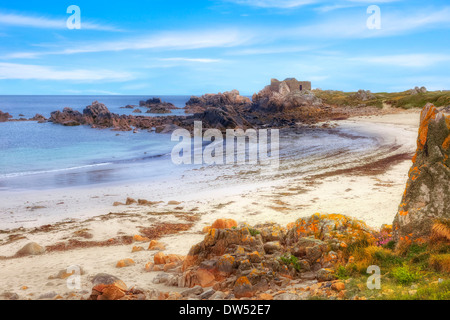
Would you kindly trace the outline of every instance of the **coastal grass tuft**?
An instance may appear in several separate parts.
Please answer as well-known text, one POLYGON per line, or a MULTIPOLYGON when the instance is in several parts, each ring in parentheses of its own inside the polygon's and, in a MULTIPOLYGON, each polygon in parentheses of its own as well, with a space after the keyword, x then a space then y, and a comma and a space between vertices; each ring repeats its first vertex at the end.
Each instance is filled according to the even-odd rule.
POLYGON ((408 285, 413 283, 416 282, 422 278, 422 277, 419 270, 412 266, 406 264, 400 267, 397 267, 392 270, 390 275, 400 284, 403 285, 408 285))

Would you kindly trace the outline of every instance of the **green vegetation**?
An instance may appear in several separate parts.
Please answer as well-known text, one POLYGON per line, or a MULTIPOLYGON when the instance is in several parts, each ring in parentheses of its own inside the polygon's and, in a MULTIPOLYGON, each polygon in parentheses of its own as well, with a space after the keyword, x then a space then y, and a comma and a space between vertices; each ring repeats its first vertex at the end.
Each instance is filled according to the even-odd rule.
POLYGON ((250 234, 254 237, 259 234, 260 234, 260 231, 256 230, 258 229, 249 228, 249 230, 250 234))
POLYGON ((426 243, 420 244, 414 243, 401 250, 394 250, 392 244, 383 247, 359 245, 347 248, 346 254, 354 256, 354 262, 339 266, 336 270, 337 279, 348 281, 346 286, 348 291, 347 296, 363 296, 368 299, 389 300, 450 300, 450 263, 449 244, 443 242, 439 245, 426 243), (367 274, 367 268, 372 265, 380 266, 381 272, 381 290, 370 290, 367 286, 367 282, 371 274, 367 274))
POLYGON ((355 92, 330 91, 314 90, 314 94, 318 97, 322 99, 324 103, 336 106, 345 106, 356 107, 365 105, 379 108, 383 108, 384 105, 388 105, 393 107, 406 109, 417 108, 423 108, 428 103, 432 103, 437 107, 446 106, 450 105, 450 91, 433 91, 422 93, 412 94, 408 91, 403 92, 389 93, 384 92, 380 93, 373 93, 373 96, 369 97, 369 100, 363 101, 359 99, 355 92))
POLYGON ((302 265, 299 261, 298 258, 292 255, 286 255, 279 258, 281 263, 288 266, 292 266, 298 271, 302 271, 303 269, 302 265))
POLYGON ((410 266, 405 264, 405 265, 401 267, 397 267, 392 270, 391 275, 399 284, 406 285, 416 282, 421 279, 421 276, 419 271, 410 266))

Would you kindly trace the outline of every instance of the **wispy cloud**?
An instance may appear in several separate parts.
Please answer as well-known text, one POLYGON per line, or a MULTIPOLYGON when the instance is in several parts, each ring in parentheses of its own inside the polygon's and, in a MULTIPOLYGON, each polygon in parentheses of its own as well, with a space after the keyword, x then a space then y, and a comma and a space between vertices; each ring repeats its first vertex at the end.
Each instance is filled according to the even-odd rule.
POLYGON ((229 2, 233 2, 237 4, 255 7, 266 8, 279 8, 286 9, 299 7, 310 4, 317 3, 319 0, 226 0, 229 2))
POLYGON ((111 81, 111 82, 131 80, 133 78, 131 74, 126 72, 121 72, 106 70, 84 70, 86 69, 59 70, 53 67, 49 66, 30 65, 10 63, 0 63, 0 79, 33 80, 48 80, 81 81, 89 82, 100 81, 111 81))
POLYGON ((158 60, 162 61, 166 61, 181 62, 185 62, 204 63, 212 63, 219 62, 223 61, 220 59, 216 59, 200 58, 184 58, 178 57, 176 58, 163 58, 158 60))
POLYGON ((343 0, 339 1, 317 0, 225 0, 225 2, 230 2, 235 3, 241 5, 262 8, 269 8, 290 9, 300 7, 307 5, 315 5, 313 4, 322 5, 317 10, 325 12, 341 8, 357 6, 365 5, 369 4, 387 3, 401 1, 403 0, 343 0))
POLYGON ((252 32, 246 32, 236 29, 217 29, 219 30, 201 31, 190 31, 168 32, 141 37, 137 37, 86 44, 86 42, 59 50, 50 51, 20 52, 6 54, 0 58, 6 59, 25 58, 35 58, 47 55, 68 55, 86 53, 113 52, 117 52, 129 50, 144 50, 148 49, 167 50, 189 50, 209 48, 224 48, 233 47, 247 43, 253 38, 252 32))
MULTIPOLYGON (((31 28, 46 29, 67 29, 66 21, 68 17, 57 19, 40 16, 23 15, 7 13, 0 13, 0 25, 8 26, 21 27, 31 28)), ((85 21, 82 20, 81 29, 87 30, 108 31, 121 31, 117 28, 112 26, 85 21)))
POLYGON ((103 90, 80 90, 66 89, 61 91, 62 93, 67 94, 79 95, 83 94, 98 95, 121 95, 121 93, 103 90))
POLYGON ((258 55, 279 54, 292 53, 301 52, 305 52, 313 50, 323 46, 308 46, 281 46, 259 47, 249 48, 233 50, 234 51, 227 52, 227 54, 232 55, 258 55))
POLYGON ((360 14, 353 13, 349 14, 333 15, 333 19, 325 20, 318 23, 299 27, 287 31, 292 34, 302 35, 304 37, 320 39, 335 38, 333 39, 351 38, 356 39, 394 36, 436 28, 450 28, 450 21, 448 18, 450 15, 450 7, 443 7, 445 8, 431 9, 421 8, 407 11, 387 12, 381 11, 381 29, 377 30, 372 30, 368 29, 366 23, 369 16, 365 11, 360 14))
POLYGON ((349 60, 374 64, 407 67, 417 67, 415 68, 427 67, 441 63, 450 61, 450 55, 436 54, 400 54, 398 55, 372 56, 352 58, 349 60))

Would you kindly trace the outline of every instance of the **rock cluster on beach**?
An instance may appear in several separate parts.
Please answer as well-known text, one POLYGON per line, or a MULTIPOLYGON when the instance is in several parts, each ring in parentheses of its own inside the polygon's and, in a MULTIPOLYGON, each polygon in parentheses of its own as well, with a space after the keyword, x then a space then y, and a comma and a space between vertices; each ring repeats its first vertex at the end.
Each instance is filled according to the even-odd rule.
MULTIPOLYGON (((228 299, 246 299, 250 298, 283 300, 304 299, 311 295, 343 298, 345 294, 345 283, 336 279, 335 266, 339 263, 347 263, 353 257, 347 257, 344 252, 347 247, 359 241, 374 241, 373 231, 362 222, 342 215, 323 215, 317 214, 305 219, 299 219, 285 227, 272 223, 261 224, 252 227, 245 224, 238 226, 235 221, 227 219, 219 219, 212 226, 204 229, 207 233, 203 241, 192 247, 186 257, 172 254, 167 255, 162 251, 157 252, 152 260, 144 266, 145 272, 158 272, 152 283, 187 289, 180 292, 145 292, 134 288, 128 289, 123 282, 113 276, 101 274, 96 276, 93 281, 94 285, 90 299, 99 300, 128 300, 143 299, 172 300, 193 299, 203 300, 228 299)), ((152 241, 148 250, 165 250, 164 246, 156 241, 152 241)), ((126 266, 125 260, 119 261, 120 267, 126 266)))
POLYGON ((450 220, 450 116, 440 111, 431 104, 427 104, 422 111, 421 115, 416 154, 413 159, 413 164, 409 172, 409 177, 399 210, 394 222, 394 235, 396 240, 415 240, 430 236, 433 224, 440 219, 450 220))

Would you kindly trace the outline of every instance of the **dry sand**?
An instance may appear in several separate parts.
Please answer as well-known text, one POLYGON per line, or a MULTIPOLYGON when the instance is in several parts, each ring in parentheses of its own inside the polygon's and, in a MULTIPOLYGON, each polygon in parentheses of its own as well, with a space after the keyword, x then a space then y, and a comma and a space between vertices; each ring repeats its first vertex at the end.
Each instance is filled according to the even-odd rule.
MULTIPOLYGON (((119 237, 140 234, 142 229, 161 224, 192 224, 189 230, 164 236, 159 240, 167 246, 165 253, 187 254, 191 246, 203 240, 202 227, 209 225, 218 218, 231 218, 240 223, 256 224, 271 221, 284 225, 315 213, 340 213, 363 220, 371 227, 378 228, 383 224, 391 224, 397 211, 404 188, 411 163, 408 159, 415 152, 417 131, 419 122, 419 111, 411 111, 398 114, 354 118, 336 123, 342 128, 350 128, 375 137, 378 142, 377 147, 365 154, 354 153, 336 158, 336 162, 326 169, 311 164, 308 174, 297 171, 305 165, 292 160, 277 172, 254 173, 233 167, 220 170, 209 168, 188 171, 181 181, 169 181, 163 186, 156 186, 151 182, 33 192, 9 192, 2 200, 1 208, 0 256, 10 257, 28 242, 36 242, 43 246, 52 246, 70 239, 102 242, 119 237), (111 206, 116 201, 124 202, 127 197, 161 202, 150 206, 111 206), (90 239, 80 238, 76 231, 84 231, 92 234, 90 239), (180 204, 168 205, 173 199, 180 204), (38 228, 47 224, 52 226, 44 228, 38 228)), ((0 260, 0 292, 15 292, 22 299, 36 299, 42 294, 54 292, 66 298, 70 291, 88 297, 92 286, 90 279, 98 273, 108 273, 118 276, 130 287, 138 286, 146 290, 154 288, 167 291, 179 291, 183 289, 152 284, 152 279, 158 274, 144 272, 145 263, 153 260, 154 251, 131 252, 133 246, 140 245, 147 249, 148 243, 132 244, 73 249, 60 252, 54 251, 38 256, 0 260), (80 290, 70 290, 63 279, 49 280, 49 276, 54 275, 72 265, 80 265, 87 272, 81 277, 82 285, 80 290), (115 267, 118 260, 132 258, 137 265, 120 269, 115 267)))

